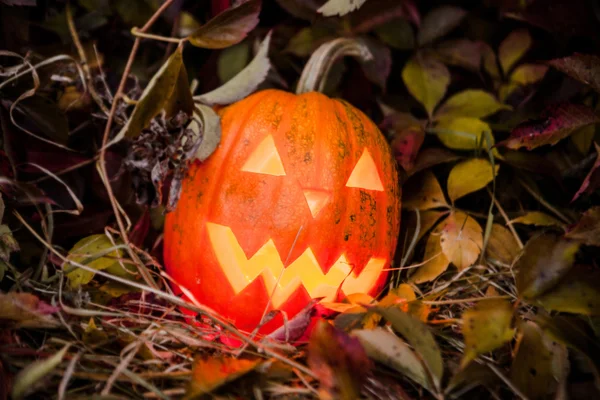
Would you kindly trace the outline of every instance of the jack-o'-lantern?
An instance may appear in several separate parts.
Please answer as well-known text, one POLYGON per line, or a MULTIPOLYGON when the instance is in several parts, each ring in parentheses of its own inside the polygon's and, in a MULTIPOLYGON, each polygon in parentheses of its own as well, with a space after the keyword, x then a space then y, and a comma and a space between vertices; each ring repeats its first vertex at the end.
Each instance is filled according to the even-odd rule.
MULTIPOLYGON (((222 137, 219 147, 204 163, 196 161, 189 169, 177 207, 166 218, 164 234, 164 259, 167 271, 176 282, 189 290, 197 300, 229 319, 242 331, 251 331, 260 323, 265 310, 284 310, 290 319, 315 298, 331 301, 353 293, 377 294, 384 286, 396 245, 399 227, 400 197, 395 161, 383 135, 368 117, 348 103, 313 92, 298 95, 271 89, 258 92, 220 110, 222 137)), ((267 333, 281 326, 283 320, 279 317, 266 324, 260 332, 267 333)))

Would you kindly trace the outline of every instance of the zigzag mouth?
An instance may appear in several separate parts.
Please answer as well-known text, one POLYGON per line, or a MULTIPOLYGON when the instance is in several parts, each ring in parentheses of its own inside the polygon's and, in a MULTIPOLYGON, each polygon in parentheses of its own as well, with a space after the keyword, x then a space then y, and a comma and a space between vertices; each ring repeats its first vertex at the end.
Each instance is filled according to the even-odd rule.
POLYGON ((228 226, 212 223, 206 223, 213 250, 235 294, 240 293, 246 286, 259 277, 263 278, 268 293, 272 294, 271 301, 274 308, 278 308, 302 285, 312 298, 324 297, 323 301, 333 301, 339 288, 347 295, 355 293, 368 293, 375 285, 387 261, 381 258, 370 258, 359 277, 355 275, 345 256, 341 255, 325 275, 310 246, 294 261, 286 269, 272 239, 268 240, 250 259, 247 258, 234 233, 228 226))

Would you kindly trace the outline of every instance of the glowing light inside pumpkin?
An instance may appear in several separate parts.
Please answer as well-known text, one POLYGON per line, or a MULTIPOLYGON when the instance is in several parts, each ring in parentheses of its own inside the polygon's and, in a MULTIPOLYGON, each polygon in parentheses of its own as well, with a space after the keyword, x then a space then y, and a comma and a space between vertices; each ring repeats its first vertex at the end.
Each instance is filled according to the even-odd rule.
POLYGON ((286 174, 279 154, 276 148, 273 137, 269 135, 257 146, 242 168, 242 171, 258 173, 279 176, 285 176, 286 174))
POLYGON ((386 259, 376 258, 371 258, 359 276, 355 276, 344 254, 337 260, 326 275, 324 274, 311 249, 307 248, 302 255, 285 269, 280 256, 272 240, 267 241, 249 260, 246 256, 231 228, 219 224, 207 223, 206 225, 214 252, 227 278, 236 294, 240 293, 250 282, 262 275, 269 294, 273 293, 271 300, 275 308, 280 307, 299 286, 303 285, 311 297, 325 297, 322 301, 333 301, 339 285, 346 295, 354 293, 366 293, 373 288, 386 263, 386 259))
POLYGON ((352 172, 346 184, 347 187, 352 187, 365 189, 369 190, 380 191, 384 190, 376 165, 372 157, 366 148, 365 148, 360 158, 352 172))
POLYGON ((319 190, 304 190, 304 195, 312 215, 314 219, 326 204, 331 200, 331 194, 325 191, 319 190))

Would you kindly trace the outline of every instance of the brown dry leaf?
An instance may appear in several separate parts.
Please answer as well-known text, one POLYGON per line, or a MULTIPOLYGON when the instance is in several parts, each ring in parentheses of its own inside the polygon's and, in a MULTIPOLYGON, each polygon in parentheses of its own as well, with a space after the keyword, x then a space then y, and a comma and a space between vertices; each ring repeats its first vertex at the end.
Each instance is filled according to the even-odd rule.
POLYGON ((528 300, 533 299, 539 296, 556 285, 568 272, 574 263, 575 257, 580 245, 578 243, 563 239, 553 234, 543 234, 529 240, 525 246, 522 256, 520 257, 515 266, 518 271, 516 278, 516 284, 520 297, 528 300))
POLYGON ((425 133, 422 126, 412 126, 403 130, 396 135, 395 136, 391 143, 392 152, 400 165, 407 172, 411 171, 414 166, 415 161, 425 137, 425 133))
POLYGON ((441 6, 430 11, 423 19, 418 35, 418 44, 422 46, 426 45, 447 34, 460 24, 467 14, 467 12, 461 8, 453 6, 441 6))
POLYGON ((477 259, 483 246, 483 232, 481 227, 475 219, 460 211, 454 211, 442 222, 443 226, 441 233, 440 242, 442 250, 445 256, 460 270, 467 268, 473 264, 477 259))
POLYGON ((185 113, 189 118, 192 114, 194 109, 194 104, 192 95, 189 84, 187 71, 185 66, 182 62, 175 86, 164 107, 165 109, 166 118, 169 119, 175 117, 180 110, 185 113))
POLYGON ((569 230, 565 235, 566 238, 581 242, 586 245, 595 246, 600 246, 600 206, 596 206, 590 208, 584 213, 579 221, 573 226, 569 230))
POLYGON ((308 345, 308 365, 320 381, 319 395, 321 399, 329 399, 352 400, 360 397, 361 389, 372 365, 365 350, 358 339, 350 336, 323 320, 319 320, 315 326, 308 345))
POLYGON ((197 398, 202 395, 209 393, 218 388, 245 375, 254 370, 262 364, 264 360, 258 359, 247 359, 235 358, 223 355, 218 356, 214 356, 198 358, 194 361, 192 369, 192 376, 187 388, 185 398, 190 399, 197 398))
POLYGON ((559 282, 557 285, 536 298, 536 302, 549 311, 556 311, 595 316, 600 315, 600 269, 581 265, 575 265, 559 282))
POLYGON ((439 119, 432 130, 438 137, 441 142, 448 148, 458 150, 464 150, 485 149, 494 145, 492 131, 488 124, 481 120, 476 118, 466 117, 445 117, 439 119), (486 142, 489 136, 491 143, 486 142))
POLYGON ((429 53, 421 51, 415 54, 405 65, 402 71, 402 78, 410 94, 422 104, 430 117, 432 116, 435 108, 444 96, 450 81, 450 74, 446 66, 429 53))
POLYGON ((572 55, 567 57, 551 60, 548 63, 555 68, 577 80, 589 86, 596 91, 600 93, 600 57, 595 55, 587 54, 575 53, 572 55))
POLYGON ((249 0, 235 7, 230 8, 219 14, 202 26, 188 37, 189 41, 195 46, 210 49, 221 49, 240 42, 255 28, 259 21, 258 17, 261 10, 261 0, 249 0))
POLYGON ((0 327, 15 329, 25 327, 41 328, 44 327, 50 328, 60 326, 59 322, 50 315, 60 310, 42 301, 35 295, 28 293, 21 293, 12 292, 8 293, 0 293, 0 327))
POLYGON ((567 351, 565 346, 555 342, 548 337, 536 323, 529 321, 525 321, 519 325, 519 331, 522 335, 518 343, 518 351, 513 360, 510 373, 511 380, 528 399, 543 399, 556 391, 557 384, 566 378, 567 351))
POLYGON ((511 326, 513 315, 513 307, 509 301, 502 299, 486 299, 479 302, 471 309, 464 312, 462 317, 463 321, 463 331, 465 346, 464 356, 461 362, 461 368, 464 368, 479 355, 489 352, 501 346, 513 338, 515 330, 511 326))
POLYGON ((499 101, 491 94, 482 90, 472 89, 468 89, 455 94, 439 107, 435 114, 436 119, 443 117, 449 118, 458 117, 483 118, 492 115, 501 110, 505 109, 510 110, 510 106, 503 104, 499 101))
POLYGON ((517 223, 529 225, 542 226, 555 226, 562 227, 564 224, 559 220, 554 217, 543 212, 537 211, 532 211, 524 213, 525 214, 510 221, 510 223, 517 223))
POLYGON ((423 260, 424 264, 417 269, 415 273, 410 276, 410 281, 418 284, 434 280, 445 271, 446 271, 450 263, 450 262, 442 250, 440 242, 440 227, 430 234, 426 244, 423 260))
POLYGON ((405 196, 402 203, 402 207, 410 210, 415 209, 424 210, 441 207, 448 206, 444 194, 438 181, 434 174, 428 170, 418 175, 411 177, 406 183, 403 188, 403 192, 405 196))
POLYGON ((507 265, 511 265, 520 252, 519 246, 514 236, 510 230, 499 224, 493 223, 491 232, 486 249, 486 256, 489 258, 498 260, 507 265))
POLYGON ((461 197, 484 188, 487 184, 491 182, 498 173, 499 165, 492 166, 489 160, 480 158, 474 158, 461 162, 454 166, 449 175, 447 185, 448 195, 452 202, 461 197))
POLYGON ((481 41, 474 41, 466 39, 452 39, 440 43, 436 48, 437 53, 441 57, 442 61, 448 65, 453 65, 465 68, 474 72, 478 72, 481 65, 483 45, 481 41))
POLYGON ((506 76, 515 63, 528 51, 531 45, 531 38, 529 32, 524 29, 513 31, 513 32, 506 37, 500 45, 498 52, 499 61, 503 71, 506 76))

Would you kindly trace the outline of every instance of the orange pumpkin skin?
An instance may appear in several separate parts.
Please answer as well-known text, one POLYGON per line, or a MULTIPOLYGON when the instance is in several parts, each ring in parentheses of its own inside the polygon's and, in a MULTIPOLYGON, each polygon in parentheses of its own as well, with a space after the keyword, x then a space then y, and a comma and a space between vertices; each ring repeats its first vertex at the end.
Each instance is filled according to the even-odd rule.
MULTIPOLYGON (((400 220, 400 192, 395 161, 383 136, 374 123, 361 112, 343 100, 331 99, 317 92, 297 95, 277 90, 264 90, 220 110, 222 137, 219 147, 203 164, 197 161, 191 166, 183 183, 181 197, 175 210, 167 215, 164 230, 164 260, 166 269, 174 281, 188 289, 198 301, 226 317, 242 331, 250 331, 257 327, 265 311, 282 310, 290 320, 314 298, 322 297, 331 302, 352 291, 376 295, 384 286, 395 250, 400 220)), ((266 334, 281 326, 283 320, 280 313, 259 331, 266 334)))

